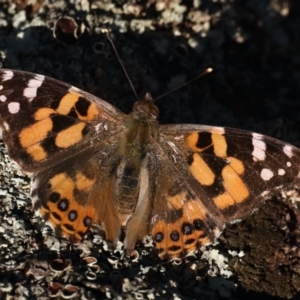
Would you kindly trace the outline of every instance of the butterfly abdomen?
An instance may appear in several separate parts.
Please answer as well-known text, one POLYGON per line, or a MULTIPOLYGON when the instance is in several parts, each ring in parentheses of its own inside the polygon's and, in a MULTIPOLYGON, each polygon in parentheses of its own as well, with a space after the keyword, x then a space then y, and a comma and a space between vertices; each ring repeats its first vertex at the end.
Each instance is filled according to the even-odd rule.
POLYGON ((116 197, 118 200, 119 209, 119 213, 125 215, 131 215, 135 208, 137 200, 139 185, 139 165, 134 162, 136 161, 126 160, 128 161, 123 161, 119 167, 117 177, 117 193, 116 197))

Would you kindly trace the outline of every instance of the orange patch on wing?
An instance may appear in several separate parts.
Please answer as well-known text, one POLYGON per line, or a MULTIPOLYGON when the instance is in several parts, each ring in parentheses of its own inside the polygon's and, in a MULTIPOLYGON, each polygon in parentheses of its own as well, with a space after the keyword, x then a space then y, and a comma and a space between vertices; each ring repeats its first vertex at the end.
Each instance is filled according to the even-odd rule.
MULTIPOLYGON (((197 198, 192 201, 186 202, 183 208, 183 222, 188 222, 193 223, 194 220, 199 219, 204 223, 206 219, 205 215, 207 210, 206 209, 201 202, 199 198, 197 198)), ((201 245, 205 245, 211 242, 209 238, 203 230, 194 230, 193 234, 195 237, 196 241, 193 243, 185 246, 185 249, 189 251, 195 250, 195 246, 197 245, 197 240, 201 245)))
POLYGON ((220 137, 222 137, 222 135, 217 133, 211 133, 212 142, 206 146, 202 148, 200 148, 196 145, 199 143, 199 138, 201 142, 201 132, 193 132, 187 136, 186 139, 186 145, 191 149, 197 152, 202 152, 213 146, 213 145, 215 142, 220 149, 219 152, 224 150, 224 141, 226 145, 226 143, 225 138, 223 142, 220 137), (215 138, 215 140, 212 139, 215 138))
POLYGON ((86 177, 83 173, 80 172, 76 174, 76 188, 79 190, 86 190, 90 189, 91 186, 95 183, 96 179, 90 179, 86 177))
MULTIPOLYGON (((75 185, 73 180, 64 173, 60 173, 51 178, 49 182, 51 185, 51 193, 55 192, 59 194, 59 199, 64 199, 70 203, 71 203, 75 201, 74 196, 74 191, 75 185)), ((56 201, 57 202, 48 201, 47 204, 49 208, 50 215, 49 216, 49 220, 55 225, 60 225, 66 213, 66 211, 63 211, 59 210, 57 206, 60 200, 56 201), (56 218, 58 214, 59 218, 56 218)))
POLYGON ((161 233, 163 234, 163 238, 161 242, 155 241, 157 249, 159 250, 159 255, 162 259, 167 253, 167 239, 165 235, 167 231, 167 226, 166 222, 162 221, 157 221, 154 225, 152 229, 151 233, 154 238, 157 233, 161 233))
POLYGON ((184 204, 184 200, 186 199, 186 194, 185 192, 181 192, 181 193, 174 195, 176 196, 168 197, 167 199, 168 203, 168 207, 169 209, 173 209, 177 210, 182 208, 184 204))
POLYGON ((193 150, 198 152, 202 150, 203 149, 200 149, 196 146, 198 142, 199 136, 198 132, 194 132, 190 134, 189 134, 186 139, 186 143, 189 148, 193 149, 193 150))
POLYGON ((65 213, 65 212, 62 213, 61 211, 57 209, 57 205, 52 203, 51 203, 48 205, 49 209, 49 221, 55 226, 60 226, 61 222, 61 220, 63 217, 65 213), (59 218, 56 216, 59 215, 59 218))
MULTIPOLYGON (((184 249, 187 253, 192 251, 197 250, 198 246, 198 242, 199 242, 197 238, 195 237, 193 241, 192 241, 185 237, 188 237, 184 235, 183 241, 184 243, 183 242, 183 247, 184 249), (189 243, 186 243, 187 242, 189 243)), ((192 236, 193 237, 195 234, 192 235, 192 236)), ((201 243, 200 241, 201 245, 204 245, 201 243)), ((189 238, 191 237, 189 236, 188 236, 189 238)), ((208 244, 207 242, 206 244, 208 244)))
POLYGON ((80 241, 82 239, 82 235, 87 231, 89 227, 85 226, 84 221, 85 217, 89 217, 91 221, 91 225, 95 220, 96 216, 96 212, 93 206, 85 206, 81 205, 74 199, 71 201, 67 211, 63 212, 61 215, 61 220, 60 224, 57 224, 65 236, 69 237, 74 242, 80 241), (70 218, 71 215, 76 215, 76 219, 72 221, 70 218))
POLYGON ((211 136, 213 144, 214 150, 215 155, 219 157, 226 157, 227 155, 227 144, 224 136, 220 134, 215 134, 214 132, 211 136))
POLYGON ((213 172, 204 160, 199 155, 195 153, 194 155, 193 153, 193 161, 191 165, 189 167, 191 172, 194 177, 200 184, 205 185, 209 185, 213 184, 215 179, 215 175, 213 172))
POLYGON ((167 229, 166 234, 167 232, 166 241, 167 253, 170 258, 175 258, 181 256, 181 255, 183 251, 183 235, 181 231, 181 229, 178 222, 176 222, 167 225, 167 229), (176 241, 175 241, 171 239, 172 232, 174 232, 174 231, 179 233, 179 239, 176 241))
POLYGON ((26 148, 33 145, 38 143, 46 138, 47 134, 52 130, 53 124, 51 118, 46 118, 48 119, 41 120, 22 130, 19 135, 20 144, 21 144, 23 148, 26 148))
POLYGON ((192 201, 189 201, 184 204, 183 209, 183 216, 185 216, 192 220, 196 219, 200 219, 204 220, 205 218, 206 211, 207 211, 201 202, 199 198, 197 198, 192 201))
POLYGON ((90 103, 90 104, 87 111, 87 115, 85 116, 80 115, 79 118, 81 120, 85 121, 89 121, 94 120, 96 116, 100 114, 100 110, 99 109, 94 103, 90 103))
POLYGON ((82 132, 86 125, 86 124, 82 122, 77 124, 76 124, 66 129, 59 132, 56 137, 55 141, 55 145, 60 148, 67 148, 71 146, 76 144, 81 141, 83 137, 82 132))
POLYGON ((50 117, 52 115, 57 113, 52 109, 50 108, 42 108, 40 109, 36 112, 34 116, 35 120, 39 121, 50 117))
POLYGON ((230 163, 231 164, 229 164, 236 173, 240 175, 244 174, 245 168, 243 162, 238 159, 237 159, 233 157, 229 157, 227 158, 230 163))
POLYGON ((237 203, 243 202, 249 195, 249 191, 248 189, 240 177, 230 166, 226 166, 222 171, 222 175, 224 182, 224 186, 226 190, 232 197, 237 203))
POLYGON ((91 225, 95 222, 96 218, 96 211, 94 207, 90 205, 86 206, 83 207, 83 206, 78 207, 79 210, 78 211, 79 216, 78 217, 78 221, 76 224, 72 224, 75 229, 75 232, 72 238, 74 242, 75 241, 79 241, 82 239, 82 235, 78 233, 86 233, 89 228, 90 227, 85 226, 84 221, 84 220, 86 217, 90 218, 91 222, 91 225), (81 212, 85 211, 84 212, 84 213, 81 212))
MULTIPOLYGON (((186 233, 182 232, 183 240, 183 247, 186 252, 190 252, 196 250, 198 245, 198 236, 197 232, 193 229, 193 224, 190 224, 191 227, 190 227, 192 231, 190 233, 186 233)), ((192 221, 191 220, 184 218, 181 220, 183 225, 184 222, 192 221)), ((186 226, 185 224, 184 226, 186 226)))
POLYGON ((86 99, 81 95, 78 93, 71 91, 61 99, 59 106, 56 110, 58 114, 64 115, 68 115, 73 108, 76 112, 78 116, 78 120, 79 119, 83 121, 89 121, 94 120, 97 115, 99 115, 100 111, 96 104, 91 102, 86 99), (83 100, 84 99, 88 105, 87 112, 86 110, 86 115, 82 115, 76 108, 76 105, 75 105, 78 101, 81 96, 83 100))
POLYGON ((211 242, 211 240, 203 229, 199 228, 196 229, 194 222, 196 220, 205 223, 206 219, 206 210, 199 198, 196 198, 183 203, 183 211, 182 218, 173 223, 168 223, 162 220, 157 221, 154 225, 151 233, 156 243, 156 246, 159 251, 159 256, 162 258, 175 258, 192 251, 196 250, 199 245, 205 245, 211 242), (156 235, 159 234, 158 237, 163 237, 160 242, 156 240, 156 235), (187 228, 187 232, 184 232, 185 228, 187 228))
POLYGON ((213 199, 215 204, 218 208, 222 210, 226 209, 231 206, 235 204, 235 202, 233 198, 226 192, 218 196, 213 199))
MULTIPOLYGON (((81 240, 82 236, 89 228, 84 224, 84 219, 88 216, 91 220, 91 224, 95 221, 96 217, 96 212, 94 207, 90 205, 83 206, 77 201, 74 194, 75 184, 73 180, 64 173, 60 173, 50 179, 51 189, 51 193, 55 192, 59 194, 59 200, 54 203, 50 201, 47 202, 48 209, 45 208, 41 210, 42 215, 43 214, 49 213, 49 220, 53 225, 61 230, 63 234, 74 241, 78 241, 81 240), (67 206, 65 210, 61 211, 58 207, 60 201, 67 201, 67 206), (74 220, 70 219, 71 216, 75 216, 74 220)), ((87 186, 87 178, 83 175, 76 178, 81 182, 80 184, 87 186)))
POLYGON ((71 201, 74 201, 74 193, 75 184, 73 180, 69 177, 68 177, 66 173, 60 173, 51 178, 49 182, 51 185, 51 192, 56 192, 60 194, 60 198, 66 198, 71 201))
POLYGON ((31 156, 34 161, 40 161, 46 158, 47 156, 47 154, 39 143, 37 144, 35 144, 26 148, 26 152, 31 156))
POLYGON ((73 92, 69 92, 71 93, 66 94, 60 101, 58 108, 56 110, 57 113, 63 115, 68 115, 75 104, 81 96, 80 94, 73 92))

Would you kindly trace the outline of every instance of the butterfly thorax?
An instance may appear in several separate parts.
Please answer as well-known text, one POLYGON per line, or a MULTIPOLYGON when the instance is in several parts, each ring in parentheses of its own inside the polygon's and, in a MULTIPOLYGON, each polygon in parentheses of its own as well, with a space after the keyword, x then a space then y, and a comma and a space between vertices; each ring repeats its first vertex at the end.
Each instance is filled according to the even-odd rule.
MULTIPOLYGON (((119 202, 119 212, 123 215, 127 215, 126 220, 131 215, 135 208, 138 200, 141 183, 141 175, 142 169, 147 167, 147 155, 148 154, 152 144, 157 142, 158 134, 158 124, 157 120, 158 112, 158 108, 153 103, 151 96, 148 93, 145 98, 135 103, 132 111, 128 116, 125 122, 126 130, 122 138, 120 145, 120 154, 121 160, 117 172, 117 198, 119 202)), ((120 220, 124 220, 124 216, 122 216, 120 220)))

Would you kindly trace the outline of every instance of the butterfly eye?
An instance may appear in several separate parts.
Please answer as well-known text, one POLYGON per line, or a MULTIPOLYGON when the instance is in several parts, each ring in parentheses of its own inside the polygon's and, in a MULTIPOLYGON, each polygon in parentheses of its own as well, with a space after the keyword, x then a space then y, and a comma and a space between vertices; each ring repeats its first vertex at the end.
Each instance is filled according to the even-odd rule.
POLYGON ((134 105, 133 110, 140 113, 147 115, 149 117, 156 119, 158 116, 159 112, 158 108, 154 105, 152 101, 150 101, 147 99, 142 99, 144 100, 137 101, 134 105))

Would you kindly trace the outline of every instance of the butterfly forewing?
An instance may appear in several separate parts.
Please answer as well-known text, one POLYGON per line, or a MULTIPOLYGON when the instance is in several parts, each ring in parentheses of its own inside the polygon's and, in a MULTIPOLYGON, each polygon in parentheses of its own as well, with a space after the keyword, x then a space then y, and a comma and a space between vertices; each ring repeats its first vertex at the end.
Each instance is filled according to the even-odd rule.
POLYGON ((219 212, 215 215, 217 219, 222 215, 221 221, 227 223, 245 217, 261 204, 268 194, 274 192, 277 188, 294 184, 299 186, 300 150, 293 146, 263 135, 235 129, 194 125, 168 125, 161 127, 161 146, 169 157, 169 161, 175 165, 179 172, 183 173, 189 184, 197 195, 202 195, 201 199, 206 207, 213 206, 219 212))
POLYGON ((50 167, 67 157, 91 147, 97 143, 101 143, 124 129, 121 125, 124 115, 109 104, 89 94, 62 82, 41 75, 18 71, 6 70, 1 69, 0 74, 0 119, 3 130, 3 138, 8 147, 10 156, 26 171, 32 172, 50 167))

